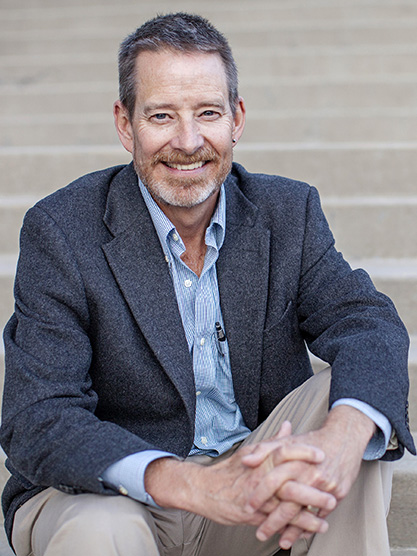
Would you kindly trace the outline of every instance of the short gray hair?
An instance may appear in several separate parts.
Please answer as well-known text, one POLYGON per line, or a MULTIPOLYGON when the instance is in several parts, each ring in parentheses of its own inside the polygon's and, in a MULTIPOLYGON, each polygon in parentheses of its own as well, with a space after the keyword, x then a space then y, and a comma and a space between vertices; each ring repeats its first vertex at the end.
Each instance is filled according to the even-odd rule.
POLYGON ((238 100, 238 71, 228 41, 209 21, 200 16, 181 12, 164 15, 160 15, 148 21, 131 34, 121 43, 119 53, 119 98, 128 111, 129 118, 132 119, 134 112, 136 97, 136 61, 138 54, 142 51, 156 51, 166 49, 170 49, 189 53, 193 52, 216 53, 220 56, 224 66, 227 80, 230 108, 235 115, 238 100))

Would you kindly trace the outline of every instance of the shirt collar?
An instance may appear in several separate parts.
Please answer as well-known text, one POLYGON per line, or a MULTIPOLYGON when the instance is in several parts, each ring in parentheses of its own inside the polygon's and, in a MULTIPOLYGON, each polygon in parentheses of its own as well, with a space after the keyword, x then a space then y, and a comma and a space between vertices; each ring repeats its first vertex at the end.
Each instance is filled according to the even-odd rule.
MULTIPOLYGON (((160 208, 139 178, 138 179, 139 187, 144 200, 149 212, 159 239, 165 254, 169 247, 168 236, 175 232, 175 227, 169 219, 160 208)), ((218 251, 223 244, 225 235, 226 221, 226 197, 224 188, 224 184, 222 184, 216 209, 207 228, 205 238, 206 244, 215 247, 218 251)))

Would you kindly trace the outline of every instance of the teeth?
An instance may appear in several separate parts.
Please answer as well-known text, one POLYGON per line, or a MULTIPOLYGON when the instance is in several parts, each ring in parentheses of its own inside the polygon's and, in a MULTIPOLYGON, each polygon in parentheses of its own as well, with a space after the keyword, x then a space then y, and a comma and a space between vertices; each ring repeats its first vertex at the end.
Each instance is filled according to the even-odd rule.
POLYGON ((204 165, 204 161, 200 161, 192 164, 186 165, 167 163, 168 166, 175 169, 180 170, 192 170, 200 168, 204 165))

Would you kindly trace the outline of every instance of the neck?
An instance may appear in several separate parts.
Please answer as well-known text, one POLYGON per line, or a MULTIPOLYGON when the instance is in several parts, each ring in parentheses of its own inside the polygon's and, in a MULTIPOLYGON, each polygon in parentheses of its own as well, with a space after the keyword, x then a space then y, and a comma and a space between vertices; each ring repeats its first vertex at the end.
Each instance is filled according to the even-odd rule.
POLYGON ((219 192, 216 192, 202 203, 192 207, 178 207, 164 204, 155 199, 161 209, 174 225, 181 237, 185 245, 203 242, 204 244, 206 230, 214 213, 217 203, 219 192))
POLYGON ((155 199, 160 208, 173 224, 181 237, 184 243, 186 250, 181 257, 185 264, 199 276, 203 270, 205 253, 206 252, 205 235, 206 231, 216 207, 219 193, 218 191, 202 203, 193 207, 178 207, 164 204, 155 199))

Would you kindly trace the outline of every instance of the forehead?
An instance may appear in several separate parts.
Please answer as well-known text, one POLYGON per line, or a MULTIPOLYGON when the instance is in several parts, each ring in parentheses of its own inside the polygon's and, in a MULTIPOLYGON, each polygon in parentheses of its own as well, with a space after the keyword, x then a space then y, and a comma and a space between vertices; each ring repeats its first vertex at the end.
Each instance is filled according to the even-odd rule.
POLYGON ((187 53, 170 50, 162 50, 158 51, 144 51, 139 54, 136 60, 136 92, 138 101, 161 96, 181 97, 188 93, 192 94, 217 95, 228 100, 228 91, 226 73, 221 57, 216 53, 203 53, 197 52, 187 53))

